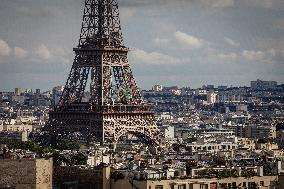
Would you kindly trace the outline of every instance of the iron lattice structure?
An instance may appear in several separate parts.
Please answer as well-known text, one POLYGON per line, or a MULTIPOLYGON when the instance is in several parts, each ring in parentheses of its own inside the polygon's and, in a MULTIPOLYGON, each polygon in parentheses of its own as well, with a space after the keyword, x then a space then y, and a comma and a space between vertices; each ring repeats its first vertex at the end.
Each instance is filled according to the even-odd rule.
POLYGON ((85 6, 81 32, 78 47, 73 49, 76 55, 68 78, 59 102, 53 111, 50 111, 48 121, 45 128, 51 136, 65 136, 71 133, 79 132, 87 139, 95 138, 98 141, 105 143, 117 143, 121 137, 130 134, 135 136, 147 143, 151 143, 156 142, 159 132, 156 126, 152 106, 145 104, 139 90, 136 85, 128 60, 128 53, 129 49, 124 46, 120 22, 118 5, 117 0, 85 0, 85 6), (90 86, 90 99, 86 102, 82 102, 87 86, 90 86))

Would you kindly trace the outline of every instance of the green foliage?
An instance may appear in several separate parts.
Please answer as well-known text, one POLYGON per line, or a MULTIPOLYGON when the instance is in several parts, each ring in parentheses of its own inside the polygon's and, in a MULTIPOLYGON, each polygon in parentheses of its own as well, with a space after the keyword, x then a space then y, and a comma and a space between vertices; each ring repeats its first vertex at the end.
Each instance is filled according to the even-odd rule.
POLYGON ((205 177, 210 177, 214 176, 214 178, 217 174, 217 171, 212 169, 203 169, 205 170, 201 170, 197 172, 197 176, 198 174, 199 176, 204 178, 205 177))
MULTIPOLYGON (((87 157, 81 153, 74 155, 69 159, 68 159, 63 155, 59 153, 59 151, 51 147, 45 146, 43 146, 37 143, 31 141, 23 142, 14 139, 0 138, 0 144, 7 144, 8 148, 11 149, 17 149, 28 150, 33 152, 40 156, 45 156, 48 154, 52 156, 53 158, 54 164, 55 166, 59 166, 63 163, 65 163, 69 165, 86 165, 87 163, 87 157)), ((60 150, 78 150, 80 147, 79 143, 71 142, 61 142, 59 145, 60 150)))
POLYGON ((212 169, 203 169, 205 170, 201 170, 197 172, 197 176, 198 174, 199 176, 204 178, 205 177, 215 177, 219 179, 227 178, 232 177, 236 178, 240 176, 237 170, 236 169, 230 170, 223 170, 219 171, 212 169))
POLYGON ((231 176, 230 171, 231 170, 222 170, 224 171, 220 171, 217 173, 217 177, 218 179, 229 178, 231 176))
POLYGON ((68 160, 64 157, 65 156, 61 154, 57 151, 56 150, 53 154, 53 158, 54 164, 55 166, 59 166, 63 164, 61 163, 68 163, 68 160))
POLYGON ((80 144, 76 142, 72 142, 62 141, 58 144, 57 148, 60 150, 79 150, 80 148, 80 144))
POLYGON ((87 159, 88 159, 85 155, 81 153, 78 153, 76 154, 71 157, 71 162, 70 160, 71 165, 86 165, 87 163, 87 159))
POLYGON ((241 176, 244 177, 248 178, 253 177, 257 175, 255 171, 250 169, 246 169, 248 170, 244 170, 241 172, 241 176))
POLYGON ((238 178, 236 177, 240 177, 240 175, 238 171, 236 170, 232 170, 231 173, 231 177, 238 178))
POLYGON ((125 151, 132 151, 133 150, 132 146, 128 146, 130 145, 126 146, 128 145, 124 146, 119 146, 116 148, 116 152, 125 151))
POLYGON ((266 162, 265 164, 264 162, 263 168, 263 172, 265 176, 268 176, 277 175, 277 163, 275 162, 266 162))
POLYGON ((51 151, 51 149, 46 149, 39 144, 31 141, 24 142, 20 141, 14 139, 0 138, 0 144, 7 144, 8 148, 11 149, 17 149, 28 150, 37 153, 41 154, 45 152, 46 151, 51 151))

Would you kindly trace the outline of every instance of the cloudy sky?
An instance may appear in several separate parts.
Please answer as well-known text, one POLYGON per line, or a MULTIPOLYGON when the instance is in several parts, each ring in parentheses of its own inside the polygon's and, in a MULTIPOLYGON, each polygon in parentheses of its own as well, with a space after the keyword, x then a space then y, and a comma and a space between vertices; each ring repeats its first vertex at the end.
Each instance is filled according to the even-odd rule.
MULTIPOLYGON (((174 85, 196 87, 206 84, 248 86, 250 81, 255 79, 274 80, 284 84, 284 0, 119 0, 121 20, 125 44, 131 49, 129 57, 137 82, 142 88, 150 88, 153 84, 174 85)), ((49 89, 58 85, 64 85, 71 67, 74 56, 72 49, 78 44, 84 0, 0 0, 0 90, 12 90, 16 87, 49 89)))

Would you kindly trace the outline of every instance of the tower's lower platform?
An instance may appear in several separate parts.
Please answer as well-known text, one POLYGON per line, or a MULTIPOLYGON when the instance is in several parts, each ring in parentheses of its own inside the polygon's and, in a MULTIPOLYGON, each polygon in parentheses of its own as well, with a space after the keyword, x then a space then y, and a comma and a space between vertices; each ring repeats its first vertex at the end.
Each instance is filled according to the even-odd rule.
POLYGON ((107 143, 116 143, 123 137, 127 135, 132 135, 146 143, 150 144, 158 142, 159 131, 155 123, 154 113, 152 110, 152 106, 146 105, 123 105, 93 106, 88 103, 76 103, 66 107, 62 107, 55 111, 51 111, 49 114, 49 120, 44 129, 46 131, 51 135, 62 136, 66 136, 75 133, 80 133, 88 140, 94 138, 96 142, 107 143))

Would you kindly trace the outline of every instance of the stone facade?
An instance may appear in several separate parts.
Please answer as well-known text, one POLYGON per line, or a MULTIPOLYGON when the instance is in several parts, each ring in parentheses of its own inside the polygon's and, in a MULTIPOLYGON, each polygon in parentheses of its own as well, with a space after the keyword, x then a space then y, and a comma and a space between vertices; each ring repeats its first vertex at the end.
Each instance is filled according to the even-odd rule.
POLYGON ((52 180, 53 166, 53 162, 52 158, 48 159, 0 159, 0 187, 4 188, 27 189, 52 189, 52 180))
POLYGON ((64 167, 62 166, 60 167, 55 167, 54 170, 54 183, 56 187, 60 187, 62 189, 110 189, 110 167, 96 168, 89 168, 91 169, 76 167, 72 166, 72 167, 68 166, 64 167))
POLYGON ((118 181, 111 180, 111 189, 133 189, 131 188, 140 189, 220 189, 237 188, 237 187, 241 188, 254 189, 254 185, 262 188, 260 189, 276 189, 280 187, 277 184, 277 176, 264 176, 262 177, 256 177, 246 178, 242 177, 234 178, 219 179, 215 178, 209 179, 184 179, 162 180, 146 180, 142 181, 125 179, 121 180, 116 180, 118 181))

